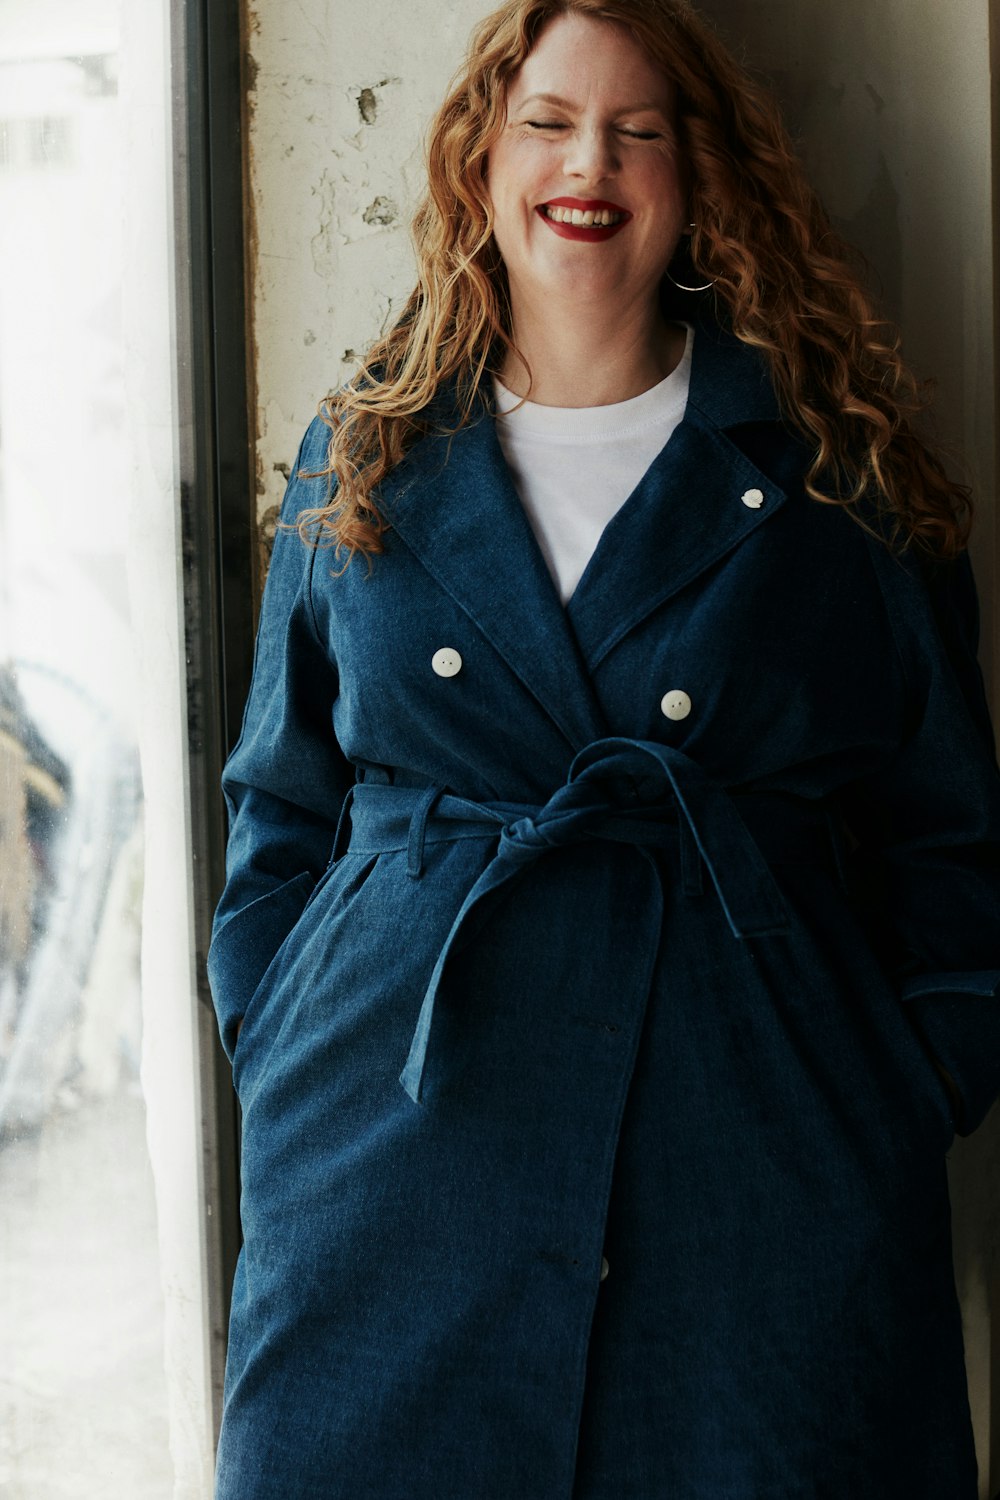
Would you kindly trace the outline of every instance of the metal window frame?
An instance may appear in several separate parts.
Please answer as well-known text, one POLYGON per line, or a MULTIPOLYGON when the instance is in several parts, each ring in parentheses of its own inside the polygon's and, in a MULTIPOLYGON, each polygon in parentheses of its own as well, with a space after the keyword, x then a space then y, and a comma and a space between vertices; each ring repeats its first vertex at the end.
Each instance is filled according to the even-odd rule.
POLYGON ((205 968, 213 912, 224 880, 226 822, 219 780, 225 757, 238 736, 252 668, 253 634, 254 482, 248 396, 250 373, 245 286, 244 99, 244 26, 241 0, 170 0, 178 413, 183 592, 187 659, 189 799, 193 853, 194 925, 201 1100, 203 1215, 214 1425, 219 1430, 231 1285, 240 1246, 239 1210, 238 1111, 228 1063, 220 1044, 205 968))

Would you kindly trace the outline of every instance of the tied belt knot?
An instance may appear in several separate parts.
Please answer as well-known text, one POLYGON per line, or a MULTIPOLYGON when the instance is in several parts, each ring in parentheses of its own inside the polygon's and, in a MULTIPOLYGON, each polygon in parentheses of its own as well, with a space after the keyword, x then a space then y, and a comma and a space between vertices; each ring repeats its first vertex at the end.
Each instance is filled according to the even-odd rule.
MULTIPOLYGON (((598 742, 573 760, 567 781, 557 789, 541 807, 501 825, 498 857, 513 862, 528 862, 549 850, 567 847, 587 837, 610 836, 609 814, 619 809, 627 815, 645 811, 664 799, 665 789, 662 777, 639 777, 634 774, 635 750, 593 756, 605 742, 598 742)), ((642 837, 634 823, 637 842, 642 837)))
POLYGON ((831 825, 826 807, 780 793, 731 794, 683 752, 657 742, 611 737, 593 742, 575 756, 566 779, 541 806, 473 800, 446 794, 443 788, 361 783, 353 789, 351 846, 397 848, 404 819, 410 876, 420 877, 431 820, 434 839, 498 836, 497 850, 464 899, 433 967, 400 1083, 413 1100, 420 1103, 435 1006, 450 958, 472 936, 489 898, 538 858, 590 838, 661 848, 680 840, 685 890, 700 888, 691 879, 693 868, 707 871, 732 934, 739 939, 786 932, 790 923, 787 906, 771 870, 737 805, 748 815, 758 838, 772 854, 815 857, 820 841, 829 856, 831 825))

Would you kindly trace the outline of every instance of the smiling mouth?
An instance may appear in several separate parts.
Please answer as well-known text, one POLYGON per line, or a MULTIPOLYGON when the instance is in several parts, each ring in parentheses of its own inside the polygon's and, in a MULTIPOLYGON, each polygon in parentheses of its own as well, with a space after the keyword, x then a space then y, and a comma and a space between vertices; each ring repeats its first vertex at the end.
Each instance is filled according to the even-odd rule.
POLYGON ((536 211, 549 228, 561 238, 597 243, 610 239, 623 229, 632 217, 631 213, 617 205, 601 200, 584 200, 568 198, 559 198, 538 205, 536 211))
POLYGON ((549 204, 544 204, 543 210, 546 217, 553 222, 585 227, 607 227, 622 221, 626 215, 622 212, 605 209, 589 209, 585 210, 549 204))

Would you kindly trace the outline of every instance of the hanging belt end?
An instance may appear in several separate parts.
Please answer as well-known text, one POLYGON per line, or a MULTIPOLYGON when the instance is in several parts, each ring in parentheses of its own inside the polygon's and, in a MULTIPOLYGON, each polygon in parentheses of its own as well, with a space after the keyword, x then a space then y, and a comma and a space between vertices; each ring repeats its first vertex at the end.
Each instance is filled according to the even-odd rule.
POLYGON ((400 1076, 399 1080, 404 1090, 414 1103, 418 1105, 422 1105, 422 1064, 415 1067, 409 1059, 400 1076))
POLYGON ((399 1080, 404 1090, 417 1105, 422 1104, 423 1079, 434 1007, 436 985, 432 982, 423 1002, 406 1063, 399 1080))

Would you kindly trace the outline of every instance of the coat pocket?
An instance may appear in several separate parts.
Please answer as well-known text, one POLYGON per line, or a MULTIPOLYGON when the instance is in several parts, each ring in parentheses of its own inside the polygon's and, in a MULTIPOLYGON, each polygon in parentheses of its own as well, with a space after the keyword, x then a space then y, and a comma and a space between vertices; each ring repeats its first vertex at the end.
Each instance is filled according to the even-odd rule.
POLYGON ((268 961, 259 972, 253 990, 247 992, 248 997, 234 1043, 234 1081, 237 1080, 249 1031, 256 1032, 273 985, 279 981, 279 960, 284 968, 293 965, 310 933, 327 933, 326 942, 341 923, 350 919, 346 912, 374 872, 379 855, 361 856, 348 851, 330 863, 318 882, 308 875, 304 889, 297 891, 295 881, 289 882, 289 896, 284 902, 287 931, 280 927, 277 932, 278 940, 268 961), (306 914, 311 913, 307 933, 306 914))
POLYGON ((305 870, 232 913, 213 935, 207 962, 208 974, 219 1019, 223 1046, 231 1062, 236 1048, 236 1035, 240 1022, 245 1021, 270 965, 301 915, 316 884, 315 875, 305 870))
POLYGON ((803 867, 794 884, 782 883, 794 920, 788 938, 760 940, 749 950, 754 988, 764 984, 771 1004, 763 1014, 774 1023, 776 1051, 785 1050, 785 1071, 790 1079, 805 1074, 818 1099, 831 1100, 845 1137, 853 1139, 861 1160, 872 1135, 891 1152, 904 1154, 947 1151, 956 1132, 947 1083, 935 1065, 935 1054, 900 993, 900 982, 888 969, 850 903, 845 901, 827 872, 803 867))

